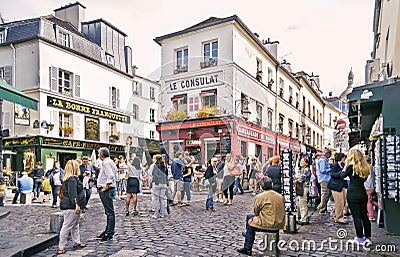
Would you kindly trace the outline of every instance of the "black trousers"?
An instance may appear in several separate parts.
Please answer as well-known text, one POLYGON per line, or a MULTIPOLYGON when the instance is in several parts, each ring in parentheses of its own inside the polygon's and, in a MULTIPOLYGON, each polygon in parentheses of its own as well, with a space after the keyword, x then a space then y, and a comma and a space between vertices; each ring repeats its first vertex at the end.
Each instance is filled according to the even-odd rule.
POLYGON ((229 188, 226 188, 223 192, 226 200, 227 198, 228 200, 228 189, 229 191, 229 199, 231 200, 233 199, 233 195, 234 183, 231 184, 227 187, 229 188))
POLYGON ((365 237, 363 236, 370 238, 371 236, 371 225, 370 221, 368 217, 367 204, 367 200, 348 200, 348 205, 350 209, 351 213, 353 217, 356 233, 357 237, 360 238, 365 237))

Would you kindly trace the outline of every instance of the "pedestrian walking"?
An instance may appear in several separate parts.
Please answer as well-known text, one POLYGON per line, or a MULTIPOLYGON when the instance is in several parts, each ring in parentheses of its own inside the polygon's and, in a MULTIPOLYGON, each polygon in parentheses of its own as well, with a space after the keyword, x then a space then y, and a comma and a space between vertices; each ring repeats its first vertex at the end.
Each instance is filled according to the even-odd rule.
POLYGON ((155 218, 163 218, 165 215, 165 204, 166 202, 165 197, 167 188, 168 180, 168 170, 162 157, 159 153, 154 157, 156 162, 153 168, 153 177, 152 194, 152 198, 153 204, 155 211, 152 217, 155 218))
POLYGON ((237 176, 235 176, 235 182, 233 192, 234 195, 236 195, 239 190, 241 192, 238 194, 244 194, 244 191, 242 185, 243 178, 245 174, 246 170, 246 158, 242 158, 244 157, 240 155, 238 156, 240 167, 241 175, 237 176))
POLYGON ((307 201, 309 190, 309 185, 311 174, 311 173, 308 167, 309 165, 309 160, 306 158, 301 158, 300 163, 300 170, 297 174, 296 177, 296 183, 301 183, 303 186, 303 194, 299 196, 299 205, 301 218, 300 219, 297 223, 299 225, 303 225, 308 224, 308 208, 307 201))
POLYGON ((34 182, 33 194, 34 194, 33 200, 37 200, 40 196, 40 194, 42 186, 44 174, 44 171, 42 167, 42 163, 41 161, 37 161, 36 164, 36 168, 32 171, 34 182))
POLYGON ((123 196, 124 193, 126 189, 127 180, 126 182, 125 178, 128 171, 128 166, 127 162, 123 156, 121 154, 118 159, 118 166, 117 164, 118 170, 117 191, 117 196, 119 197, 123 196))
POLYGON ((280 164, 280 157, 278 156, 273 156, 270 161, 271 165, 269 166, 264 167, 264 169, 263 173, 267 176, 271 178, 273 186, 273 190, 278 193, 281 194, 282 192, 282 176, 280 164))
POLYGON ((328 213, 327 210, 327 204, 330 198, 331 194, 330 189, 329 191, 328 185, 330 178, 330 170, 329 159, 331 156, 331 152, 329 149, 325 149, 324 154, 324 155, 320 157, 319 161, 317 163, 318 168, 317 169, 317 175, 321 190, 321 201, 317 208, 318 208, 320 213, 328 213))
POLYGON ((257 158, 256 157, 252 157, 251 160, 249 177, 250 179, 250 184, 253 189, 253 193, 252 194, 254 197, 257 193, 258 189, 258 184, 257 179, 261 179, 261 168, 257 158))
POLYGON ((229 206, 233 204, 233 189, 235 180, 235 176, 241 174, 240 168, 239 161, 237 158, 233 158, 229 152, 226 156, 226 162, 224 168, 223 189, 223 191, 225 199, 224 205, 229 205, 229 206), (228 190, 229 192, 229 199, 228 196, 228 190))
MULTIPOLYGON (((174 184, 174 189, 172 197, 174 200, 176 195, 178 201, 177 207, 182 207, 182 200, 181 196, 184 189, 183 174, 182 170, 184 169, 185 165, 183 161, 183 153, 178 151, 175 155, 175 159, 172 161, 171 166, 171 171, 173 176, 174 184)), ((175 206, 175 203, 172 203, 171 206, 175 206)))
POLYGON ((83 190, 83 186, 82 182, 78 178, 80 174, 79 165, 77 161, 73 160, 69 160, 66 164, 62 180, 63 182, 61 186, 62 196, 60 196, 60 209, 63 210, 63 222, 62 227, 60 231, 59 238, 59 243, 57 253, 62 254, 66 252, 65 247, 67 244, 68 235, 71 234, 71 237, 74 243, 72 248, 83 248, 87 245, 81 242, 80 237, 79 225, 81 209, 85 201, 85 196, 83 190))
POLYGON ((284 197, 273 190, 273 186, 271 178, 266 176, 261 179, 259 183, 262 191, 262 193, 256 196, 254 200, 253 208, 254 212, 253 214, 248 214, 246 218, 246 232, 242 232, 242 234, 245 238, 244 247, 236 250, 240 253, 252 256, 252 249, 255 238, 255 234, 257 231, 268 230, 279 230, 284 228, 285 224, 285 202, 284 197))
POLYGON ((216 186, 216 193, 215 191, 216 199, 213 201, 222 203, 224 202, 223 198, 224 198, 222 186, 223 182, 223 177, 224 171, 225 161, 220 154, 215 155, 216 159, 217 157, 216 171, 217 169, 216 186))
POLYGON ((50 178, 50 182, 52 191, 52 198, 53 196, 52 206, 53 208, 57 208, 58 194, 58 189, 62 184, 62 179, 64 170, 60 167, 60 162, 58 161, 57 160, 54 164, 53 168, 46 173, 46 175, 50 178))
POLYGON ((344 219, 344 210, 346 202, 346 193, 347 183, 341 176, 345 163, 344 163, 346 158, 345 154, 341 153, 335 153, 335 162, 331 165, 330 169, 331 169, 330 175, 331 177, 328 183, 328 188, 330 189, 334 199, 335 207, 335 212, 334 216, 335 218, 335 222, 341 224, 348 224, 344 219))
POLYGON ((368 197, 364 186, 364 182, 365 182, 370 173, 370 168, 363 154, 357 149, 351 149, 348 153, 345 170, 341 176, 343 178, 350 177, 350 183, 347 194, 347 200, 354 222, 357 237, 354 240, 354 242, 362 244, 366 243, 371 244, 371 224, 368 218, 368 214, 367 207, 368 197))
POLYGON ((117 168, 114 162, 110 158, 110 154, 107 148, 104 147, 99 149, 99 153, 102 164, 101 169, 98 176, 97 184, 99 195, 107 217, 107 222, 105 230, 97 237, 102 239, 100 242, 106 242, 112 239, 115 232, 115 215, 113 203, 113 199, 116 185, 115 176, 116 178, 117 168))
POLYGON ((92 174, 94 171, 93 165, 89 164, 89 157, 87 156, 83 156, 81 160, 81 164, 79 166, 80 171, 79 180, 83 183, 85 196, 85 201, 83 206, 82 207, 82 214, 83 212, 84 214, 87 209, 87 205, 90 199, 92 193, 92 189, 93 183, 92 174))
POLYGON ((215 211, 213 199, 213 196, 215 192, 216 186, 216 181, 217 171, 216 167, 218 159, 214 157, 214 158, 211 159, 211 164, 207 166, 207 168, 204 175, 204 180, 208 181, 209 190, 208 195, 206 201, 206 210, 214 212, 215 211))
POLYGON ((45 177, 42 184, 43 188, 44 195, 43 202, 46 202, 47 199, 50 203, 51 197, 51 188, 50 179, 47 177, 45 177))
POLYGON ((138 215, 139 213, 137 210, 137 195, 140 191, 140 183, 142 172, 143 172, 140 163, 141 165, 140 160, 138 157, 134 157, 131 163, 132 164, 128 164, 128 171, 125 175, 124 180, 128 181, 127 182, 127 190, 126 188, 127 195, 125 200, 126 206, 126 216, 129 216, 129 207, 131 198, 133 198, 133 203, 134 207, 132 212, 134 216, 138 215))

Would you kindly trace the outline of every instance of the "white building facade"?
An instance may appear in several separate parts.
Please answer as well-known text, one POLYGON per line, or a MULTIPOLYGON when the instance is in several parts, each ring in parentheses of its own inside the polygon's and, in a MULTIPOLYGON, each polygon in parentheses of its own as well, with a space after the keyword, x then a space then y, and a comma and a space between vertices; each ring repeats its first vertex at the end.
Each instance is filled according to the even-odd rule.
POLYGON ((231 152, 245 156, 256 156, 263 162, 280 150, 291 149, 298 153, 307 145, 320 149, 324 147, 324 107, 326 103, 322 100, 318 76, 310 75, 304 72, 293 73, 287 61, 278 62, 277 57, 277 44, 269 40, 259 40, 239 18, 235 15, 225 18, 211 18, 187 29, 155 38, 156 42, 161 46, 162 57, 161 64, 161 120, 157 129, 161 133, 162 151, 170 156, 179 150, 187 150, 196 156, 199 162, 207 162, 213 154, 231 152))
MULTIPOLYGON (((4 147, 18 153, 13 167, 20 169, 25 154, 29 151, 34 153, 36 160, 41 160, 49 166, 56 159, 63 165, 67 160, 79 158, 83 155, 91 155, 92 151, 104 146, 108 147, 114 155, 137 152, 141 146, 138 141, 158 140, 157 133, 151 138, 149 133, 139 133, 139 130, 155 130, 155 122, 133 119, 133 110, 132 103, 135 102, 132 92, 135 81, 146 91, 151 87, 159 90, 159 84, 139 77, 134 77, 132 70, 132 52, 130 47, 125 45, 126 34, 103 19, 85 21, 85 7, 78 2, 55 10, 55 16, 51 15, 32 19, 0 24, 1 30, 8 32, 0 45, 0 69, 9 73, 3 72, 3 78, 10 84, 39 100, 39 112, 23 110, 29 114, 20 117, 18 110, 22 108, 8 103, 4 109, 4 124, 10 131, 11 138, 4 140, 4 147)), ((158 102, 148 96, 138 101, 144 106, 153 106, 156 117, 159 111, 158 102)))

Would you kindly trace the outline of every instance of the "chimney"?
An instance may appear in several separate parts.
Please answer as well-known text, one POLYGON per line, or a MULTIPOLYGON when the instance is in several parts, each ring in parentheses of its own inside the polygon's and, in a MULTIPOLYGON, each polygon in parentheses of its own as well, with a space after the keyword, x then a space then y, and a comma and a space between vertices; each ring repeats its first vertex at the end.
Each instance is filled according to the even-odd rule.
POLYGON ((276 59, 277 59, 278 52, 278 47, 279 41, 275 41, 271 42, 269 37, 267 40, 263 40, 262 42, 265 47, 270 54, 276 59))
POLYGON ((332 97, 333 94, 331 90, 329 93, 329 97, 332 97))
POLYGON ((78 31, 81 31, 81 23, 85 21, 85 11, 86 7, 80 3, 76 2, 59 8, 54 10, 55 14, 55 17, 69 23, 75 27, 78 31))

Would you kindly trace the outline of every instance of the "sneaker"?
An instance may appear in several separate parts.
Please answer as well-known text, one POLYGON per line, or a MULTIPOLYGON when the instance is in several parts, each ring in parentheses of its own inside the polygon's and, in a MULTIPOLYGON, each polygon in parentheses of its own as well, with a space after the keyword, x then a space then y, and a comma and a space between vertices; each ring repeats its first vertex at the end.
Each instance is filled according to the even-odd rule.
POLYGON ((246 254, 244 255, 251 256, 252 254, 252 250, 251 250, 244 248, 240 248, 242 249, 237 249, 237 253, 238 252, 242 254, 246 254))
POLYGON ((225 201, 223 199, 219 199, 219 202, 222 203, 225 201))
POLYGON ((359 244, 364 245, 366 241, 366 239, 364 238, 360 238, 356 237, 352 240, 349 240, 349 242, 351 242, 353 244, 359 244))
POLYGON ((368 246, 372 245, 372 241, 371 238, 367 238, 369 237, 365 238, 365 243, 363 243, 367 246, 368 246))
POLYGON ((156 218, 154 219, 160 218, 158 216, 154 214, 153 216, 152 214, 152 218, 156 218))
MULTIPOLYGON (((257 194, 254 192, 253 191, 252 196, 255 196, 257 194)), ((244 249, 244 248, 243 247, 243 249, 244 249)))
POLYGON ((109 241, 113 239, 113 236, 109 236, 105 234, 102 238, 101 237, 100 243, 104 243, 109 241))

